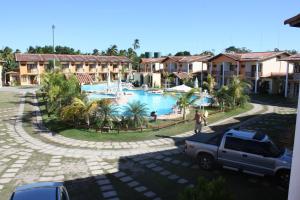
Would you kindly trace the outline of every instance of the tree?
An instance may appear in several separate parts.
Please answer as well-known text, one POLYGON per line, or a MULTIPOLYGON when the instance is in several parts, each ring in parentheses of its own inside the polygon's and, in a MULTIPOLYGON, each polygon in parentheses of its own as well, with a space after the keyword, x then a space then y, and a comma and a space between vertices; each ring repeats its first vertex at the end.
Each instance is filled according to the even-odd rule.
POLYGON ((198 55, 205 56, 207 55, 208 56, 214 56, 214 52, 209 50, 206 50, 202 52, 198 55))
POLYGON ((99 55, 100 53, 98 49, 94 49, 92 55, 99 55))
POLYGON ((216 83, 215 81, 215 78, 210 75, 212 74, 208 74, 207 77, 207 81, 205 81, 203 82, 203 86, 205 89, 206 87, 210 95, 211 93, 211 96, 214 92, 214 88, 216 83))
POLYGON ((227 86, 222 86, 215 94, 216 99, 219 104, 220 108, 221 111, 225 111, 225 107, 230 101, 230 96, 228 90, 229 90, 227 86))
POLYGON ((193 89, 188 92, 180 95, 177 101, 177 103, 180 109, 183 110, 183 120, 187 119, 186 118, 186 109, 191 105, 197 100, 197 98, 193 98, 193 97, 195 90, 196 89, 193 89))
POLYGON ((61 108, 67 105, 72 101, 74 97, 82 97, 82 94, 80 92, 80 86, 78 81, 76 77, 73 75, 66 79, 65 75, 58 70, 52 70, 54 71, 43 73, 42 78, 41 90, 44 95, 44 97, 46 101, 46 109, 49 115, 52 113, 58 113, 61 108))
POLYGON ((239 53, 247 53, 251 52, 251 50, 246 48, 246 47, 239 48, 234 46, 231 46, 225 49, 226 54, 227 53, 232 53, 230 52, 239 53))
POLYGON ((220 177, 211 181, 209 181, 202 177, 199 177, 198 180, 197 184, 194 188, 189 187, 184 190, 184 192, 179 195, 179 200, 232 200, 234 199, 232 194, 228 191, 226 187, 226 183, 224 178, 220 177))
POLYGON ((179 52, 178 52, 174 55, 177 56, 191 56, 191 53, 188 51, 181 51, 179 52))
POLYGON ((135 39, 133 43, 133 49, 136 50, 140 48, 140 44, 139 39, 135 39))
POLYGON ((112 127, 113 125, 113 121, 116 121, 116 117, 118 114, 117 108, 111 104, 111 100, 107 99, 102 99, 98 104, 99 106, 96 112, 96 123, 97 127, 102 128, 108 126, 108 127, 112 127))
POLYGON ((88 126, 89 128, 90 126, 90 120, 91 116, 95 116, 97 110, 100 104, 101 105, 102 105, 102 101, 100 100, 89 101, 87 98, 82 99, 75 97, 73 100, 72 106, 77 107, 76 111, 77 110, 79 110, 81 111, 80 114, 85 120, 88 126))
POLYGON ((18 66, 16 62, 15 62, 13 49, 10 48, 10 47, 6 47, 1 50, 0 51, 0 58, 5 61, 4 65, 3 66, 3 72, 5 72, 17 69, 17 65, 18 66))
POLYGON ((146 104, 144 104, 139 101, 133 101, 135 102, 128 103, 128 104, 125 111, 125 115, 133 127, 140 127, 146 123, 147 121, 146 117, 147 115, 148 107, 147 109, 146 104))
POLYGON ((116 56, 118 54, 118 50, 117 45, 111 45, 111 47, 106 50, 106 55, 111 56, 116 56))
POLYGON ((238 105, 240 105, 240 99, 243 98, 242 104, 244 104, 244 100, 245 100, 244 96, 246 96, 245 91, 249 90, 251 87, 251 85, 249 83, 242 80, 237 76, 233 76, 231 79, 229 86, 229 92, 231 96, 233 101, 232 103, 234 107, 238 105))

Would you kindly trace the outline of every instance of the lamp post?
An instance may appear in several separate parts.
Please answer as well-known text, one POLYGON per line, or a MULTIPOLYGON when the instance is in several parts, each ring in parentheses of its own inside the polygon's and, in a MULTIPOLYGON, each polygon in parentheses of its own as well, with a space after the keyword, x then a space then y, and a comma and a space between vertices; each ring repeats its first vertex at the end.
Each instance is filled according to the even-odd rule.
MULTIPOLYGON (((55 38, 54 32, 55 30, 55 25, 52 25, 52 38, 53 42, 52 40, 53 44, 53 54, 55 54, 55 42, 54 44, 55 38)), ((54 66, 53 67, 55 68, 55 56, 53 60, 53 64, 54 66)))

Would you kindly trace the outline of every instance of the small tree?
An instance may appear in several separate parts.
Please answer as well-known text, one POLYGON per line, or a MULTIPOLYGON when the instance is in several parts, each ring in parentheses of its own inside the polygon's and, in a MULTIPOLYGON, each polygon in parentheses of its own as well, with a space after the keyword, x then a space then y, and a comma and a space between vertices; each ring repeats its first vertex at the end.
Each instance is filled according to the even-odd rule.
POLYGON ((136 128, 139 127, 140 127, 147 123, 147 119, 146 118, 148 109, 146 106, 146 104, 144 104, 139 101, 135 101, 131 103, 128 103, 128 106, 126 107, 125 114, 127 118, 127 119, 132 126, 136 128))
POLYGON ((240 103, 244 104, 247 99, 248 99, 246 93, 245 95, 245 91, 250 89, 251 85, 248 83, 242 80, 237 76, 233 76, 231 80, 229 86, 229 90, 230 96, 231 96, 233 101, 232 104, 234 107, 238 105, 240 103))
POLYGON ((234 199, 232 194, 226 189, 226 183, 224 178, 220 177, 211 181, 209 181, 202 177, 199 177, 198 180, 197 184, 194 188, 190 188, 190 187, 185 189, 184 192, 179 195, 179 200, 232 200, 234 199))
POLYGON ((212 94, 214 93, 214 89, 216 82, 215 83, 215 78, 210 75, 212 74, 208 74, 207 79, 207 81, 205 82, 203 82, 203 86, 205 89, 206 87, 208 91, 211 95, 212 94))
POLYGON ((192 98, 195 91, 195 89, 193 89, 188 92, 180 95, 177 101, 177 103, 179 107, 179 108, 183 110, 183 120, 187 119, 186 118, 186 109, 191 105, 198 99, 196 98, 192 98))
POLYGON ((220 110, 223 111, 225 110, 226 105, 229 105, 230 103, 230 96, 228 90, 229 90, 227 86, 222 86, 215 94, 215 96, 220 107, 220 110))
POLYGON ((97 111, 96 112, 96 125, 98 128, 102 128, 108 126, 108 127, 112 127, 113 126, 113 122, 117 120, 118 111, 117 111, 116 107, 112 106, 111 101, 108 99, 103 99, 100 103, 97 111))

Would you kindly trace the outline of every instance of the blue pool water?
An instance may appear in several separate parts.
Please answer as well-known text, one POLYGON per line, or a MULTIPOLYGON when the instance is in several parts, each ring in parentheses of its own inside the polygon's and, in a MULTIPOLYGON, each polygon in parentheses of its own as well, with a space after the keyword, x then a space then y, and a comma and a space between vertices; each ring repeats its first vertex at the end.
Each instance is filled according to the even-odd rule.
MULTIPOLYGON (((82 85, 81 88, 83 91, 93 92, 94 91, 102 91, 107 89, 107 85, 105 82, 104 84, 90 85, 82 85)), ((116 88, 118 85, 118 83, 116 82, 111 82, 110 84, 110 88, 116 88)))
MULTIPOLYGON (((154 111, 159 115, 163 115, 172 113, 172 108, 176 105, 177 97, 172 96, 168 95, 156 94, 150 93, 146 91, 142 90, 122 90, 126 93, 130 93, 132 95, 126 95, 126 98, 129 100, 125 103, 117 105, 117 108, 120 114, 124 113, 125 110, 128 103, 136 101, 140 101, 141 103, 145 104, 148 109, 149 116, 152 111, 154 111)), ((114 98, 115 97, 114 95, 98 94, 93 93, 88 95, 89 99, 114 98)), ((201 105, 206 104, 211 102, 211 98, 203 98, 196 101, 194 105, 201 105)), ((95 85, 96 87, 91 86, 92 87, 82 86, 82 90, 89 91, 93 91, 98 90, 96 88, 102 88, 97 85, 95 85)), ((107 87, 104 84, 102 91, 103 89, 107 87)), ((195 95, 193 98, 197 98, 195 95)))

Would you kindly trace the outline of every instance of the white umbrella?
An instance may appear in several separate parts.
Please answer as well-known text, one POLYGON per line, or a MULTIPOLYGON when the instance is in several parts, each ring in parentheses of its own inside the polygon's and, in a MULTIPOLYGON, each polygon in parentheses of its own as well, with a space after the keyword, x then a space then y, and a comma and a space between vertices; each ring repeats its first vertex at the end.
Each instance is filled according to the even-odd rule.
POLYGON ((194 88, 198 88, 198 78, 196 76, 194 83, 194 88))
POLYGON ((181 92, 189 92, 192 88, 187 86, 183 84, 183 85, 176 86, 171 88, 167 88, 166 91, 181 92))
POLYGON ((117 93, 121 95, 123 94, 122 91, 122 83, 120 73, 118 76, 119 80, 118 78, 118 89, 117 93))

